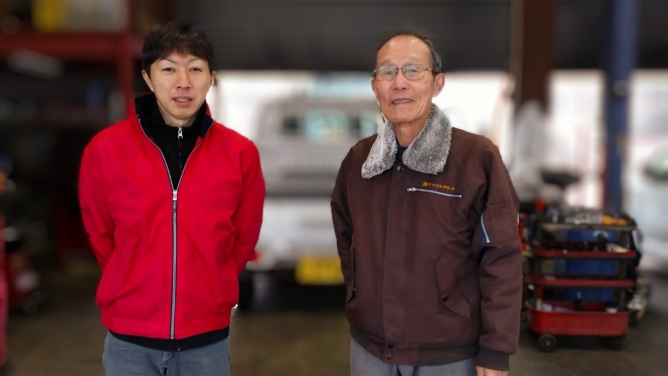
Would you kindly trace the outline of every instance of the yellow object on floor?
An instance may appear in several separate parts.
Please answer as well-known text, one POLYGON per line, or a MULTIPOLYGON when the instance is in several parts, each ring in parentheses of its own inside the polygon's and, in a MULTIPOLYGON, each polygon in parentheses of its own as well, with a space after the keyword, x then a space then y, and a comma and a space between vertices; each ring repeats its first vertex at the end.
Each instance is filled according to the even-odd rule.
POLYGON ((335 285, 343 283, 343 276, 341 270, 340 262, 339 258, 315 258, 310 257, 306 258, 302 258, 297 264, 295 274, 296 280, 299 284, 308 285, 335 285))

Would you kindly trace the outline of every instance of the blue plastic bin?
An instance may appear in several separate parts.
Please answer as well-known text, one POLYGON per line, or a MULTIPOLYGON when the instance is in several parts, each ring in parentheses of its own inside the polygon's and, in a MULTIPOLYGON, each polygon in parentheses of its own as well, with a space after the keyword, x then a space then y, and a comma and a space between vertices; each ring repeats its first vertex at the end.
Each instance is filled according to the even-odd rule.
POLYGON ((567 274, 573 275, 590 276, 613 276, 617 273, 615 260, 567 260, 567 264, 566 268, 567 274))
POLYGON ((605 302, 613 300, 614 296, 614 289, 606 288, 590 288, 572 289, 564 289, 564 300, 576 300, 578 296, 578 292, 580 292, 580 297, 582 301, 605 302))

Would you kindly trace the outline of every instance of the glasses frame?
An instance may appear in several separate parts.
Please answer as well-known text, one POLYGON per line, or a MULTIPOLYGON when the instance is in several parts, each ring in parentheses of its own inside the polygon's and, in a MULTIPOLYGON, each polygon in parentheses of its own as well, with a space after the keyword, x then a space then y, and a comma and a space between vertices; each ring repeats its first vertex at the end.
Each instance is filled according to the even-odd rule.
POLYGON ((433 75, 437 73, 429 67, 424 67, 420 64, 407 64, 401 67, 398 67, 394 65, 386 65, 380 66, 371 72, 374 79, 379 79, 380 81, 389 82, 395 79, 400 71, 401 71, 403 75, 407 80, 414 81, 421 80, 424 76, 424 71, 431 71, 433 75), (376 75, 381 67, 395 67, 395 73, 392 79, 387 80, 378 78, 376 75), (407 67, 415 67, 415 66, 424 68, 422 74, 419 78, 407 78, 406 73, 407 67))

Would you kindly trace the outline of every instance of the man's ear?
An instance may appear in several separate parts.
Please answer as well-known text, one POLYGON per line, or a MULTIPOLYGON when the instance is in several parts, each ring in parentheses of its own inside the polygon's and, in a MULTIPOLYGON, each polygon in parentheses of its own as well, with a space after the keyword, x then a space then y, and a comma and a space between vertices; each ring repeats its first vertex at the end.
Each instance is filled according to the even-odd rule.
POLYGON ((150 90, 153 92, 154 92, 154 88, 153 88, 151 80, 149 74, 144 70, 142 70, 142 76, 150 90))
POLYGON ((378 103, 378 97, 376 89, 376 82, 374 77, 372 77, 371 80, 371 86, 377 101, 378 103))
POLYGON ((215 82, 216 72, 217 71, 212 71, 211 74, 210 88, 215 82))
POLYGON ((433 97, 435 97, 440 94, 441 91, 443 90, 445 77, 443 73, 440 73, 434 78, 435 82, 435 89, 433 97))

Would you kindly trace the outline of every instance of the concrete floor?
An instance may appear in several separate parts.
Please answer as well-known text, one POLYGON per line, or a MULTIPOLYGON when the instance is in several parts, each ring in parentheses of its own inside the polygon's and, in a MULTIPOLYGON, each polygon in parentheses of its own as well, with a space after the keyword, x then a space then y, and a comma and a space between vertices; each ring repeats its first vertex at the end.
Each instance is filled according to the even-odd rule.
MULTIPOLYGON (((258 308, 252 313, 235 314, 231 329, 232 349, 232 375, 237 376, 340 376, 348 374, 349 337, 341 303, 344 298, 343 288, 320 288, 299 286, 289 283, 276 283, 264 278, 258 278, 258 308)), ((103 375, 101 364, 102 347, 105 330, 100 324, 98 311, 93 299, 98 277, 93 275, 75 277, 62 271, 46 273, 45 280, 50 303, 34 316, 14 316, 10 319, 7 336, 8 364, 4 374, 13 376, 103 375)), ((518 376, 586 375, 625 376, 668 374, 668 363, 665 348, 668 342, 668 277, 653 276, 653 300, 651 309, 637 328, 633 328, 628 335, 625 349, 621 351, 609 351, 597 340, 573 340, 561 342, 558 350, 551 354, 541 353, 526 330, 522 331, 520 351, 511 358, 511 375, 518 376)))

